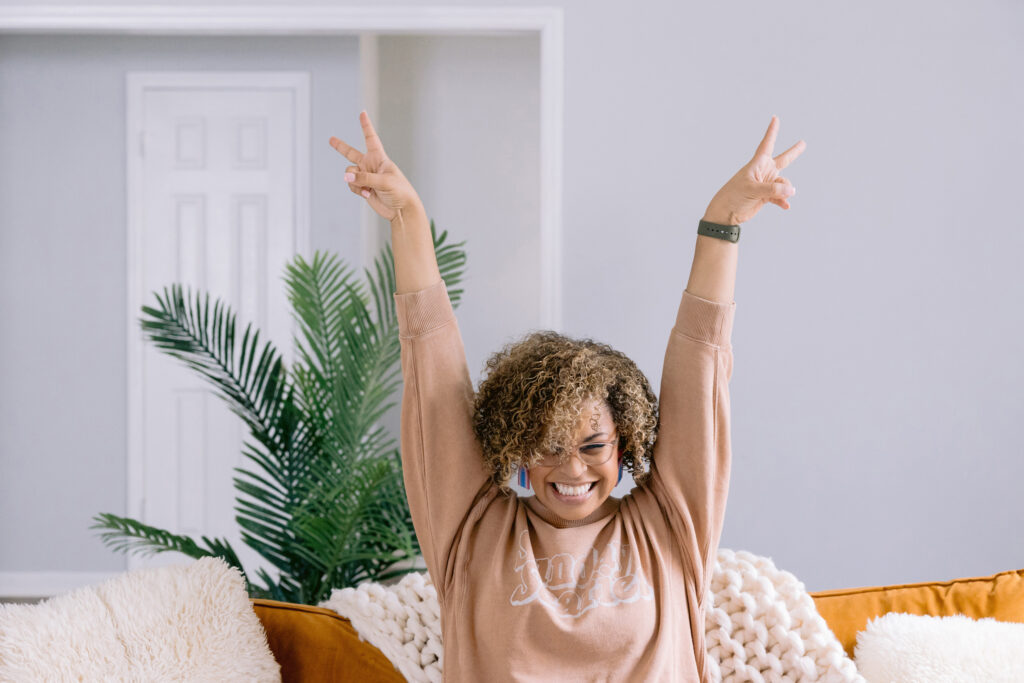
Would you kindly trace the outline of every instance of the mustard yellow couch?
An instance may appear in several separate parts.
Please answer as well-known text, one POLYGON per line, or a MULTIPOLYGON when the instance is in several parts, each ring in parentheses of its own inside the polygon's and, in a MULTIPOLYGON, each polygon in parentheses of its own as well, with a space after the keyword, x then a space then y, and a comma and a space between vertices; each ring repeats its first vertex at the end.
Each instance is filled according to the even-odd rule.
MULTIPOLYGON (((852 658, 858 632, 864 629, 871 618, 893 612, 939 616, 961 614, 974 618, 992 617, 1000 621, 1024 623, 1024 568, 982 577, 964 578, 948 581, 828 590, 810 593, 819 612, 852 658)), ((270 647, 280 665, 284 683, 299 681, 306 683, 333 682, 400 682, 405 680, 378 649, 360 639, 348 621, 329 609, 261 599, 252 599, 253 607, 264 627, 270 647)))

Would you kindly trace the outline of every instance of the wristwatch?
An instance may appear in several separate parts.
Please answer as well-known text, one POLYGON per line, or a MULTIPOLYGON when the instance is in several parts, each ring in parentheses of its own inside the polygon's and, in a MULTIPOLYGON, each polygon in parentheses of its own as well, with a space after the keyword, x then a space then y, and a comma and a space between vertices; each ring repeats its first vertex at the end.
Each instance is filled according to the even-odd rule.
POLYGON ((700 219, 698 227, 698 235, 703 235, 717 238, 729 241, 734 243, 738 242, 740 235, 740 225, 724 225, 710 222, 700 219))

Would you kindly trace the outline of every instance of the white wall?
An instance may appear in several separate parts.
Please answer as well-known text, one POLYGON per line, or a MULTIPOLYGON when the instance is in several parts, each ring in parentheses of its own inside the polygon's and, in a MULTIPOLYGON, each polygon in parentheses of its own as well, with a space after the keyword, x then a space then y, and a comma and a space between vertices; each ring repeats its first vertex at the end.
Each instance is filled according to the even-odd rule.
MULTIPOLYGON (((734 466, 722 546, 768 555, 812 590, 981 575, 1024 566, 1018 538, 1024 515, 1018 487, 1024 472, 1018 426, 1024 414, 1024 362, 1015 351, 1024 327, 1019 253, 1024 253, 1024 232, 1014 203, 1020 183, 1022 84, 1024 5, 1007 0, 970 3, 865 0, 857 3, 695 3, 562 0, 549 3, 565 8, 564 332, 600 338, 630 354, 657 384, 666 339, 691 262, 697 222, 711 196, 751 156, 773 113, 782 119, 777 152, 804 138, 808 149, 786 173, 798 189, 789 212, 770 205, 742 229, 732 389, 734 466)), ((58 450, 109 454, 103 439, 121 440, 120 406, 109 385, 82 384, 81 362, 114 363, 122 335, 114 314, 80 319, 77 326, 28 324, 30 306, 51 310, 67 300, 67 285, 89 282, 109 299, 119 295, 115 281, 99 274, 51 269, 45 278, 19 263, 2 220, 2 377, 24 390, 2 394, 0 433, 45 405, 55 421, 73 413, 92 390, 113 404, 56 441, 58 450), (71 400, 60 404, 11 354, 32 344, 43 348, 71 400), (85 361, 62 361, 51 336, 75 328, 85 361)), ((20 455, 34 445, 28 438, 0 442, 2 477, 39 484, 41 465, 20 455)), ((32 539, 3 530, 0 567, 41 568, 46 555, 27 551, 32 539)), ((38 249, 50 248, 57 266, 71 267, 73 248, 46 233, 33 237, 38 249)), ((35 217, 62 224, 67 200, 55 192, 50 203, 36 201, 35 217)), ((96 493, 69 487, 83 472, 61 472, 53 501, 96 493)), ((0 92, 3 158, 21 128, 10 129, 7 89, 0 92)), ((95 541, 68 533, 95 554, 78 554, 93 567, 113 566, 95 541)), ((33 171, 70 185, 79 169, 56 166, 33 171)), ((63 507, 33 509, 42 528, 60 518, 63 507)), ((1 504, 0 515, 25 514, 25 497, 1 504)), ((94 261, 99 269, 121 269, 117 252, 94 261)), ((380 0, 379 5, 430 5, 422 0, 380 0)), ((81 504, 82 516, 100 506, 98 499, 81 504)), ((533 2, 493 2, 495 6, 528 6, 533 2)), ((4 182, 1 208, 14 188, 4 182)), ((490 248, 476 243, 469 258, 490 248)))

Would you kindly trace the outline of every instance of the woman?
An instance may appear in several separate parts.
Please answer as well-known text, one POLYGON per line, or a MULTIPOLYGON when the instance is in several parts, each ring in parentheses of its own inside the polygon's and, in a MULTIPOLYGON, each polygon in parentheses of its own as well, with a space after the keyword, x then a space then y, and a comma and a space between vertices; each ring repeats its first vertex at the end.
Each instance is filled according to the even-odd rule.
POLYGON ((717 192, 699 225, 693 264, 666 350, 659 407, 645 377, 627 357, 604 345, 547 332, 533 334, 493 355, 477 393, 472 388, 459 329, 435 258, 427 214, 411 184, 387 156, 366 112, 360 114, 366 154, 333 137, 330 144, 354 165, 345 169, 348 186, 391 224, 403 374, 401 441, 405 484, 416 532, 441 605, 446 681, 559 680, 705 681, 704 606, 724 518, 730 470, 729 381, 732 370, 731 338, 739 228, 769 202, 788 210, 794 187, 778 174, 804 150, 803 140, 772 158, 779 121, 774 116, 753 159, 717 192), (621 500, 609 496, 625 465, 639 484, 621 500), (517 470, 537 495, 518 498, 506 484, 517 470))

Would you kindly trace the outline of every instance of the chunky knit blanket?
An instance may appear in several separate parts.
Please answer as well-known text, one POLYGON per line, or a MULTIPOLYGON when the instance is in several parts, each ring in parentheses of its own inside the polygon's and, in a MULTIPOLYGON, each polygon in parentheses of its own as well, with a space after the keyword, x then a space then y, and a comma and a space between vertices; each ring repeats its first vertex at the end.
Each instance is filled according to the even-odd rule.
POLYGON ((838 640, 816 608, 813 599, 802 584, 792 573, 778 569, 769 558, 746 552, 719 548, 709 592, 705 621, 707 660, 712 680, 729 682, 750 681, 756 682, 779 681, 838 683, 866 683, 838 640))
MULTIPOLYGON (((751 681, 757 683, 779 681, 837 683, 866 683, 815 607, 813 600, 793 574, 777 569, 771 559, 746 552, 719 548, 711 583, 705 621, 707 659, 711 680, 729 683, 751 681)), ((369 582, 355 588, 336 589, 322 605, 348 618, 362 639, 377 647, 409 681, 442 681, 443 658, 440 628, 440 614, 435 590, 427 573, 411 573, 391 587, 369 582)))
POLYGON ((389 659, 408 681, 441 681, 443 661, 440 621, 440 611, 436 591, 427 572, 415 572, 406 575, 395 585, 387 586, 374 582, 365 582, 357 588, 334 589, 329 599, 319 604, 348 618, 361 639, 375 646, 389 659))

